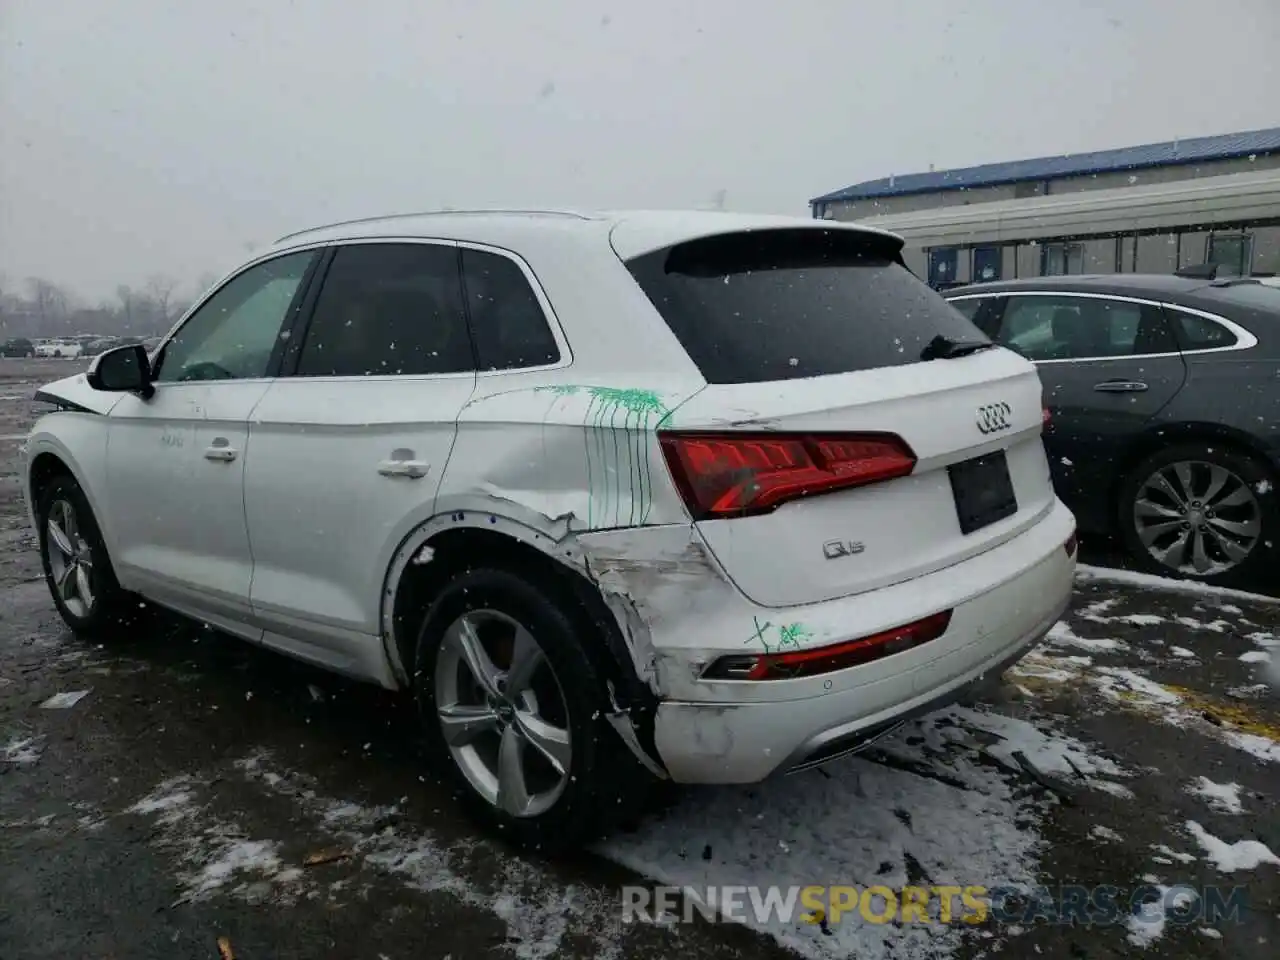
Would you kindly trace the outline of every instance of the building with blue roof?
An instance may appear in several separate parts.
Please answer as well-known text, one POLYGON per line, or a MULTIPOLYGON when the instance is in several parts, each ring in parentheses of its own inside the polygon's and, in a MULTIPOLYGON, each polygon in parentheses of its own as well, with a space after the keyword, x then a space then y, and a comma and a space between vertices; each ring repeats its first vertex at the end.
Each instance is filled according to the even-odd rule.
POLYGON ((855 184, 809 200, 814 218, 865 221, 908 236, 908 259, 937 286, 1015 276, 1091 272, 1169 272, 1194 263, 1219 262, 1227 273, 1276 272, 1280 267, 1280 221, 1273 222, 1268 184, 1280 178, 1280 127, 1106 150, 890 176, 855 184), (1027 237, 1025 229, 1011 230, 1013 222, 1036 224, 1042 235, 1027 237), (1156 211, 1174 223, 1151 219, 1156 211), (920 243, 913 246, 908 235, 914 232, 920 243))

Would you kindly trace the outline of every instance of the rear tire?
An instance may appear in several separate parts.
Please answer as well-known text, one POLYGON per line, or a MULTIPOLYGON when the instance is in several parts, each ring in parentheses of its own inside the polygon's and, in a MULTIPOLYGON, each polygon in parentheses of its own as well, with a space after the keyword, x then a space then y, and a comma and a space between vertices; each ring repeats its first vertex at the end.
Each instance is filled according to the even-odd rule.
POLYGON ((517 845, 552 853, 573 849, 604 835, 632 811, 634 798, 644 795, 645 774, 606 719, 607 691, 571 615, 554 600, 555 594, 504 568, 481 568, 460 572, 445 586, 424 619, 417 642, 413 686, 431 764, 449 772, 470 814, 517 845))
POLYGON ((1215 442, 1194 442, 1171 446, 1156 452, 1134 468, 1122 483, 1118 499, 1118 527, 1128 552, 1146 571, 1159 575, 1192 579, 1215 585, 1238 586, 1257 582, 1276 553, 1273 546, 1280 535, 1280 522, 1272 474, 1258 459, 1233 447, 1215 442))
POLYGON ((38 538, 43 569, 55 606, 65 623, 77 634, 100 636, 119 625, 132 597, 119 586, 99 528, 87 499, 74 478, 64 474, 53 479, 40 496, 37 510, 38 538))

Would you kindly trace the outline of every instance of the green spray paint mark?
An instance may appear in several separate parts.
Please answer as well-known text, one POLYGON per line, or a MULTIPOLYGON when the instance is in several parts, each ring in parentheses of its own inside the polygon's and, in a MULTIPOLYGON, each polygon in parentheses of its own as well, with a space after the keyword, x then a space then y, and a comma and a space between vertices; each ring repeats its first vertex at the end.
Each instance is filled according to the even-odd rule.
POLYGON ((788 646, 795 649, 799 649, 802 641, 812 640, 813 634, 803 623, 792 623, 778 627, 778 649, 788 646))
POLYGON ((805 624, 797 622, 787 624, 775 625, 768 621, 761 623, 758 617, 753 617, 754 631, 751 637, 744 641, 744 645, 760 644, 766 654, 774 653, 787 649, 800 649, 802 642, 812 639, 814 634, 805 624))
POLYGON ((589 527, 608 524, 615 526, 643 524, 652 509, 652 478, 650 468, 649 433, 669 412, 656 391, 641 389, 575 385, 553 385, 535 388, 535 392, 550 392, 559 397, 586 394, 590 399, 584 418, 584 440, 589 498, 587 519, 589 527))

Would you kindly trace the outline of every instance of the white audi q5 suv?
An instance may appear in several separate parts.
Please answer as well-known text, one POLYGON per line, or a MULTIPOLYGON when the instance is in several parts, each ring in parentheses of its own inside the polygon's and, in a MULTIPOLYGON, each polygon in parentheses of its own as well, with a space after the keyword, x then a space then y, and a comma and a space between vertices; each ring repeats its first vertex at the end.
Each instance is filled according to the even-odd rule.
POLYGON ((26 446, 25 489, 56 608, 75 631, 101 631, 139 597, 305 661, 415 695, 431 758, 463 787, 474 810, 524 843, 561 847, 597 835, 645 782, 746 783, 830 760, 996 676, 1045 634, 1067 607, 1075 562, 1074 518, 1053 493, 1041 440, 1041 388, 1034 365, 990 341, 903 266, 897 236, 827 221, 705 213, 478 212, 396 216, 327 226, 286 237, 220 282, 172 330, 155 353, 127 346, 97 356, 86 373, 45 386, 36 397, 56 407, 37 422, 26 446))

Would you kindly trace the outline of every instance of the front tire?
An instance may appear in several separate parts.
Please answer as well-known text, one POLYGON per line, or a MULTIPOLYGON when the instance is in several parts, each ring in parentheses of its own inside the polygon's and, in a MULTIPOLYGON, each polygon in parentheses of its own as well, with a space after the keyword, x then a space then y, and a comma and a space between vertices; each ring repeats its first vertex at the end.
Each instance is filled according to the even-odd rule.
POLYGON ((1280 533, 1280 523, 1270 471, 1254 457, 1223 444, 1206 442, 1181 444, 1160 450, 1139 464, 1122 483, 1119 499, 1119 528, 1128 551, 1146 570, 1161 575, 1189 578, 1216 585, 1234 586, 1255 582, 1275 554, 1272 547, 1280 533))
POLYGON ((62 618, 75 633, 90 635, 100 634, 116 624, 129 596, 118 585, 99 527, 87 499, 74 479, 65 474, 52 480, 41 495, 37 510, 39 544, 43 569, 55 606, 62 618))
POLYGON ((606 688, 585 649, 575 622, 550 592, 507 570, 482 568, 461 572, 446 585, 422 623, 415 656, 414 688, 430 761, 450 771, 470 814, 520 846, 554 852, 578 847, 606 833, 636 792, 638 766, 605 717, 606 688))

